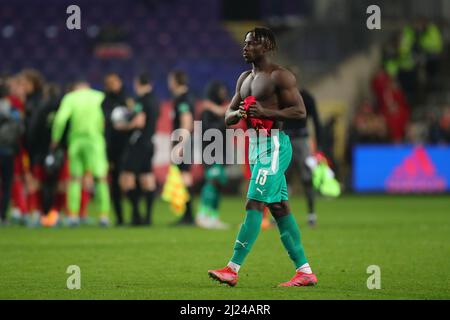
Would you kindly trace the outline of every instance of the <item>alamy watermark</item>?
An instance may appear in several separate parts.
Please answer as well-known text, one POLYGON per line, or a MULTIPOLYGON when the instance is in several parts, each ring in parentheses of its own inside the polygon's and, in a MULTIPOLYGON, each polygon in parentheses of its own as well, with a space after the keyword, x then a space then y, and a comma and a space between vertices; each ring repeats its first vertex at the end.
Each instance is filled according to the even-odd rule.
POLYGON ((71 5, 67 7, 66 12, 68 14, 70 14, 67 19, 66 22, 66 27, 70 30, 75 30, 73 29, 80 30, 81 28, 81 10, 79 6, 77 5, 71 5))
POLYGON ((79 266, 75 265, 69 265, 66 270, 66 273, 71 275, 67 278, 66 284, 67 288, 67 289, 72 290, 76 289, 77 290, 81 289, 81 270, 79 266))
POLYGON ((377 289, 381 289, 381 270, 379 266, 377 265, 369 265, 366 270, 367 274, 371 274, 368 278, 366 284, 368 289, 370 290, 377 289))
POLYGON ((380 30, 381 28, 381 10, 379 6, 377 5, 371 5, 367 7, 366 13, 371 15, 367 18, 366 23, 367 29, 372 30, 376 30, 374 29, 380 30))
POLYGON ((249 162, 253 163, 257 160, 250 156, 255 153, 253 149, 257 148, 258 159, 258 163, 267 164, 278 163, 278 158, 280 134, 279 129, 271 129, 271 131, 250 129, 246 130, 240 129, 226 129, 224 132, 213 128, 203 131, 202 128, 202 121, 194 121, 194 128, 192 132, 185 129, 177 129, 172 132, 170 138, 171 142, 175 144, 172 149, 170 157, 173 164, 205 164, 209 165, 214 164, 246 164, 244 152, 246 145, 245 139, 249 138, 249 162), (201 154, 192 152, 195 148, 202 150, 201 154), (205 148, 201 147, 206 142, 205 148))

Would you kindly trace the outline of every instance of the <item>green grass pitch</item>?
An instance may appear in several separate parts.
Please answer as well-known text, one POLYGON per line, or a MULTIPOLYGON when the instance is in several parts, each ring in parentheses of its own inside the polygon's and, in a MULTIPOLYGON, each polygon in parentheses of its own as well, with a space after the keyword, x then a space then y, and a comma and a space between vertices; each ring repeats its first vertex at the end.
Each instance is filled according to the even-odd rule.
POLYGON ((240 198, 225 198, 222 204, 222 218, 234 226, 228 231, 210 231, 193 228, 174 228, 167 225, 176 218, 168 211, 168 204, 158 201, 155 206, 154 215, 155 225, 151 228, 102 228, 91 226, 75 228, 35 229, 13 226, 0 229, 0 299, 258 299, 450 299, 450 198, 446 196, 346 196, 333 200, 318 201, 319 226, 314 230, 306 226, 305 205, 303 198, 296 196, 291 198, 291 207, 299 223, 307 256, 320 281, 316 287, 296 288, 276 288, 277 284, 290 278, 294 273, 293 266, 283 248, 276 228, 262 232, 241 271, 238 285, 233 288, 214 282, 207 276, 207 269, 223 267, 230 257, 238 227, 243 218, 244 199, 240 198), (69 290, 66 286, 68 265, 78 265, 81 270, 81 290, 69 290), (378 265, 381 269, 381 290, 369 290, 366 285, 369 275, 366 271, 369 265, 378 265))

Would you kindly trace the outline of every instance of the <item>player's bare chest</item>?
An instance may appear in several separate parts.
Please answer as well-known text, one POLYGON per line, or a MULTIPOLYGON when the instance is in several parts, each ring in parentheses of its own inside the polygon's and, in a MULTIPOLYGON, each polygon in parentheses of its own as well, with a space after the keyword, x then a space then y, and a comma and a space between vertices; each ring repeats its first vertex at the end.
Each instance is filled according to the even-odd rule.
POLYGON ((272 80, 268 74, 264 73, 259 73, 255 75, 250 73, 247 77, 243 82, 240 90, 240 94, 242 98, 244 98, 251 95, 254 96, 257 100, 261 101, 265 100, 269 98, 274 94, 275 90, 275 86, 272 80))

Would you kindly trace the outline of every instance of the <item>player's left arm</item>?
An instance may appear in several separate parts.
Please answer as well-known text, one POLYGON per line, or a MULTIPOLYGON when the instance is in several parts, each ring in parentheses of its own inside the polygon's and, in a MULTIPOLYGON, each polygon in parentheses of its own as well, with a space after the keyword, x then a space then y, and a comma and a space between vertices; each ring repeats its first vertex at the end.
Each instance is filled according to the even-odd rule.
POLYGON ((215 114, 216 116, 220 117, 224 117, 227 110, 228 109, 223 106, 219 105, 210 100, 206 100, 203 102, 203 106, 204 110, 208 110, 215 114))
POLYGON ((298 90, 297 83, 294 75, 290 72, 284 69, 280 69, 272 72, 271 78, 274 82, 276 87, 278 97, 279 109, 268 109, 264 108, 257 102, 249 107, 249 115, 254 117, 271 119, 272 120, 300 120, 306 118, 306 109, 302 98, 298 90))

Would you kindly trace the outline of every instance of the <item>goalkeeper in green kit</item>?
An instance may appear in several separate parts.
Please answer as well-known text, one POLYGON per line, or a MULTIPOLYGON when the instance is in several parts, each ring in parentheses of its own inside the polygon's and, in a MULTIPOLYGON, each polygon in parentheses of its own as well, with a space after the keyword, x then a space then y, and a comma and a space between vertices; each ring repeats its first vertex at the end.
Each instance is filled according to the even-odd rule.
POLYGON ((109 189, 107 182, 107 176, 108 164, 106 156, 106 149, 104 135, 104 117, 101 106, 104 96, 102 92, 90 88, 88 82, 80 81, 74 85, 74 90, 64 96, 55 117, 52 129, 52 150, 57 148, 63 135, 65 129, 68 121, 70 125, 68 135, 68 154, 70 177, 67 195, 67 205, 69 218, 72 224, 77 225, 80 203, 82 183, 83 176, 87 174, 88 176, 93 177, 95 185, 95 195, 98 202, 97 207, 99 211, 101 225, 105 226, 109 224, 108 216, 110 207, 109 189))

